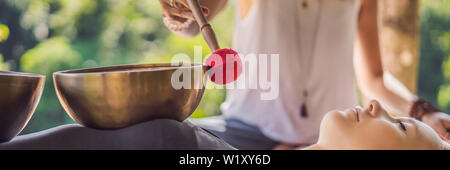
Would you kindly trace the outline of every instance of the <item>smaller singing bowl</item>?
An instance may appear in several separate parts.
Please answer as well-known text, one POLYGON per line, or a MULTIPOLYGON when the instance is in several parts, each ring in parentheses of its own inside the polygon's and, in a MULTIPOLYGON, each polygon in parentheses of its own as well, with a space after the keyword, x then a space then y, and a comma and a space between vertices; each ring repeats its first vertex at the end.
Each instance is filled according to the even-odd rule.
POLYGON ((33 74, 25 73, 12 72, 0 71, 0 143, 3 142, 9 141, 22 131, 32 116, 39 102, 43 89, 45 81, 45 76, 33 74))
POLYGON ((191 64, 184 66, 181 64, 161 63, 159 64, 123 65, 102 67, 55 72, 53 76, 56 93, 62 106, 70 117, 78 123, 84 126, 97 129, 115 129, 127 127, 145 121, 161 118, 165 118, 183 121, 191 115, 199 104, 204 92, 204 85, 207 81, 205 74, 207 67, 201 64, 191 64), (173 85, 173 81, 184 82, 189 82, 182 80, 185 76, 173 76, 181 72, 187 73, 191 73, 190 80, 191 88, 178 88, 173 85))

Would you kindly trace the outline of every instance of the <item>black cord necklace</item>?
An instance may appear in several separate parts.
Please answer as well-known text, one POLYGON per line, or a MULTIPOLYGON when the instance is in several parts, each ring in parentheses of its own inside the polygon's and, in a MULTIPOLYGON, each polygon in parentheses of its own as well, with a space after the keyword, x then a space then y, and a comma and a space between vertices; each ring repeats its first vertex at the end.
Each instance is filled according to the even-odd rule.
MULTIPOLYGON (((323 1, 321 0, 317 2, 319 3, 319 9, 317 18, 316 19, 316 23, 314 39, 311 55, 310 57, 314 57, 315 55, 316 45, 318 30, 320 26, 320 21, 322 13, 322 5, 323 1)), ((301 105, 300 112, 301 117, 306 118, 308 117, 308 110, 306 104, 308 93, 306 84, 302 93, 303 97, 303 101, 301 105)), ((302 3, 302 7, 306 9, 307 8, 309 7, 308 2, 308 0, 303 0, 302 3)), ((305 74, 305 79, 302 80, 307 80, 309 75, 309 69, 307 68, 306 67, 304 72, 305 74)), ((311 66, 311 64, 307 65, 310 66, 311 66)))

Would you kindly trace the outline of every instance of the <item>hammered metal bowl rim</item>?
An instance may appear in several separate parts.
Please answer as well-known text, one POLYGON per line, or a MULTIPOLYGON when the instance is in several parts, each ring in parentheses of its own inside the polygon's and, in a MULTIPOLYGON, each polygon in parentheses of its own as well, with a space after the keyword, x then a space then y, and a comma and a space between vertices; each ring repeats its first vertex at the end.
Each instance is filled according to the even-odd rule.
POLYGON ((151 64, 130 64, 116 65, 97 67, 78 69, 67 70, 55 72, 54 71, 53 76, 59 75, 68 76, 76 76, 95 75, 118 74, 123 73, 144 72, 161 71, 172 70, 182 68, 204 67, 206 66, 201 63, 183 63, 177 63, 179 65, 173 65, 176 63, 153 63, 151 64), (166 67, 164 68, 151 69, 147 69, 145 68, 150 68, 153 67, 166 67), (189 64, 191 66, 186 66, 185 64, 189 64))
POLYGON ((0 71, 0 76, 5 77, 17 77, 34 78, 45 78, 45 75, 36 74, 30 73, 19 72, 7 71, 0 71))

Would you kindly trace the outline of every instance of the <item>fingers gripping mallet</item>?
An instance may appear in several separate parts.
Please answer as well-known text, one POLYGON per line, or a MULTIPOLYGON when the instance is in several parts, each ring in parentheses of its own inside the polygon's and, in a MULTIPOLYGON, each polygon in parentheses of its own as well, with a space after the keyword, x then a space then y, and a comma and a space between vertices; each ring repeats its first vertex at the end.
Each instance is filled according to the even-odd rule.
POLYGON ((239 77, 242 72, 242 63, 240 58, 237 52, 231 49, 220 49, 214 32, 211 26, 208 22, 205 16, 204 16, 198 0, 186 0, 193 14, 195 19, 199 25, 200 31, 202 34, 209 47, 213 52, 206 60, 206 64, 212 68, 214 74, 209 74, 211 81, 217 84, 223 85, 235 81, 239 77))

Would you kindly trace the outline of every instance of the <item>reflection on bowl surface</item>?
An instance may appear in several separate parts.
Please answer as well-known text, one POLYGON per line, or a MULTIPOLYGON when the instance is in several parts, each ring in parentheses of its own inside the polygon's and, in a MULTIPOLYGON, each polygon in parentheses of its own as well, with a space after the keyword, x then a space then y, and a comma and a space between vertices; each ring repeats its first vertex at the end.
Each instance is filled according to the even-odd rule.
POLYGON ((0 138, 0 142, 5 142, 10 140, 20 133, 27 124, 34 112, 39 102, 42 93, 45 80, 45 76, 33 74, 25 73, 12 72, 0 71, 0 138))
POLYGON ((198 105, 204 92, 204 86, 200 86, 196 89, 175 89, 172 85, 172 74, 177 70, 181 69, 193 73, 200 74, 200 78, 195 78, 191 75, 191 84, 196 85, 202 85, 207 82, 204 73, 204 66, 200 64, 193 64, 186 67, 177 66, 173 66, 169 63, 163 63, 159 64, 124 65, 73 70, 53 73, 55 88, 59 100, 65 110, 73 120, 85 126, 98 129, 114 129, 127 127, 142 122, 158 118, 168 118, 182 121, 191 115, 198 105))

